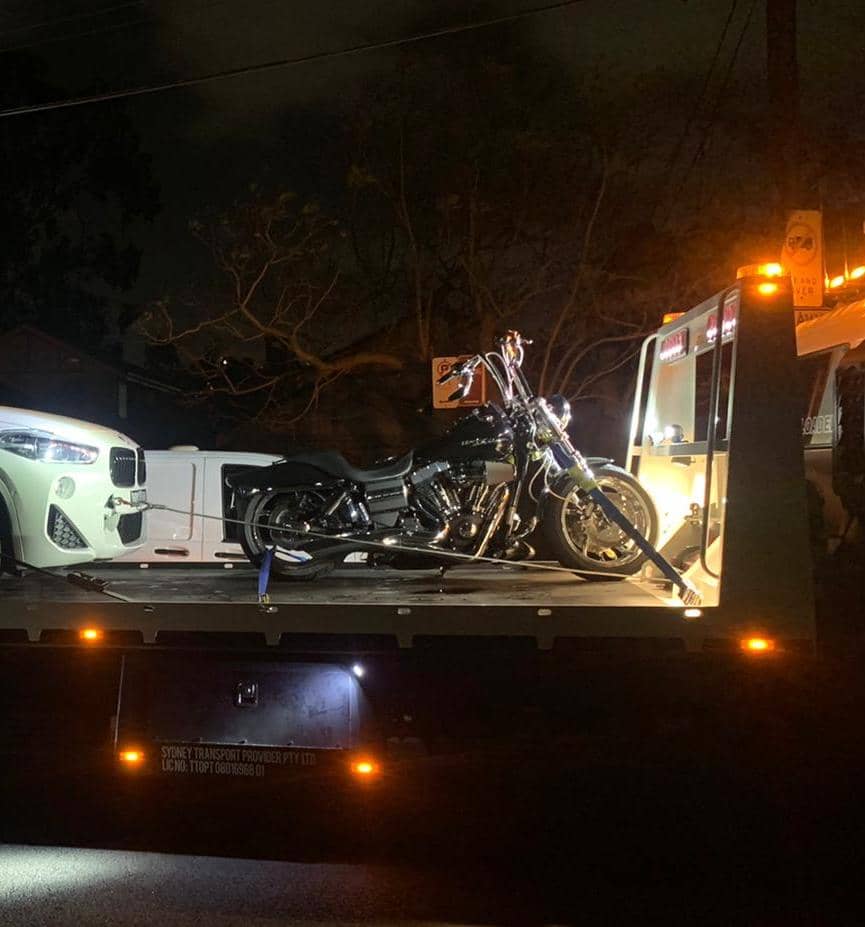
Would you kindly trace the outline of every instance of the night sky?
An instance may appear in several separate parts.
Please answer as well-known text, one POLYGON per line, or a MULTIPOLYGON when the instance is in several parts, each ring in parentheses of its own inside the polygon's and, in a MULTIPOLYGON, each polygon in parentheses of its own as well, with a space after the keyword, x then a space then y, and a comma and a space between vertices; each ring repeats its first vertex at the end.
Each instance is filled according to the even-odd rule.
MULTIPOLYGON (((531 7, 531 2, 356 2, 280 3, 273 0, 111 4, 106 0, 79 2, 8 3, 0 16, 0 42, 5 49, 26 46, 43 61, 45 79, 64 97, 104 89, 138 86, 391 38, 455 23, 492 17, 531 7)), ((287 185, 314 192, 324 182, 318 157, 334 124, 328 115, 360 87, 373 85, 398 65, 400 49, 309 64, 131 100, 124 104, 153 162, 153 173, 160 189, 161 211, 154 222, 137 233, 144 250, 140 280, 128 298, 145 300, 179 284, 201 254, 186 233, 188 217, 234 200, 265 171, 284 175, 287 185)), ((637 0, 588 1, 508 26, 494 26, 457 39, 448 37, 413 46, 414 53, 435 52, 444 42, 473 42, 481 54, 502 42, 517 42, 539 61, 555 61, 576 75, 591 71, 597 76, 592 93, 633 94, 635 84, 642 109, 676 125, 697 93, 731 6, 727 0, 670 0, 649 4, 637 0), (676 99, 666 95, 671 82, 681 90, 676 99), (664 83, 652 83, 663 72, 664 83)), ((801 87, 804 115, 815 126, 843 123, 857 133, 865 132, 861 107, 862 10, 856 0, 799 3, 801 87)), ((759 2, 742 42, 734 72, 735 88, 758 87, 764 68, 764 15, 759 2)), ((746 20, 750 2, 737 3, 724 51, 728 55, 746 20)), ((51 120, 50 113, 19 118, 51 120)))
MULTIPOLYGON (((420 416, 429 402, 429 360, 439 354, 482 349, 502 329, 517 326, 538 342, 527 371, 538 389, 579 399, 581 434, 598 453, 615 453, 624 434, 635 347, 666 310, 687 308, 724 286, 742 263, 778 259, 786 209, 824 206, 828 273, 865 263, 865 191, 862 47, 865 17, 859 0, 799 1, 800 149, 807 195, 785 204, 775 152, 794 150, 769 106, 766 73, 766 0, 587 0, 482 28, 350 55, 332 53, 538 9, 538 0, 277 2, 273 0, 58 0, 4 5, 0 17, 0 62, 8 65, 1 109, 182 81, 287 59, 329 54, 321 60, 87 106, 8 117, 3 224, 32 232, 20 253, 5 250, 0 330, 25 321, 109 361, 123 360, 180 389, 214 418, 205 443, 268 451, 295 442, 341 447, 358 461, 399 451, 423 439, 433 420, 420 416), (390 367, 354 367, 318 397, 317 368, 288 346, 225 328, 160 348, 155 315, 168 305, 179 330, 219 317, 235 298, 231 280, 189 228, 194 219, 211 229, 237 205, 290 190, 299 204, 315 202, 337 231, 324 246, 330 262, 297 264, 322 294, 335 268, 342 286, 301 334, 304 346, 339 362, 352 350, 399 358, 390 367), (433 308, 428 336, 416 327, 410 247, 384 187, 351 187, 356 160, 379 181, 395 182, 400 120, 405 120, 412 221, 423 226, 423 298, 433 308), (452 197, 456 247, 468 241, 469 173, 481 175, 482 247, 495 256, 490 305, 482 306, 463 255, 439 251, 443 202, 452 197), (590 252, 579 252, 601 176, 602 149, 614 160, 590 252), (620 354, 595 348, 630 325, 620 354), (593 278, 565 301, 587 255, 593 278), (532 256, 532 235, 552 248, 546 263, 532 256), (54 211, 51 192, 58 177, 65 200, 54 211), (88 173, 84 196, 76 195, 79 168, 88 173), (279 394, 261 389, 279 371, 279 394), (358 148, 358 127, 366 118, 370 133, 358 148), (506 245, 512 220, 524 230, 506 245), (25 201, 40 201, 38 217, 25 201)), ((281 285, 274 281, 255 311, 268 312, 281 285)))

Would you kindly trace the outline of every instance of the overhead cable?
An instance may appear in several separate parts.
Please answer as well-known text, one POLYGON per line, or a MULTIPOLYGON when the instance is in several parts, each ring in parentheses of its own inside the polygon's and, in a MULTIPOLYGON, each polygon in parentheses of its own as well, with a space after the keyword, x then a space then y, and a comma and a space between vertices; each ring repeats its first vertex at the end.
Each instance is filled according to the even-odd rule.
POLYGON ((485 20, 459 24, 425 32, 383 41, 361 44, 292 58, 288 58, 236 68, 190 78, 184 78, 167 82, 11 108, 0 110, 0 118, 25 115, 70 108, 185 88, 322 61, 380 51, 498 25, 514 22, 545 13, 553 12, 574 6, 583 0, 563 0, 555 3, 485 20))

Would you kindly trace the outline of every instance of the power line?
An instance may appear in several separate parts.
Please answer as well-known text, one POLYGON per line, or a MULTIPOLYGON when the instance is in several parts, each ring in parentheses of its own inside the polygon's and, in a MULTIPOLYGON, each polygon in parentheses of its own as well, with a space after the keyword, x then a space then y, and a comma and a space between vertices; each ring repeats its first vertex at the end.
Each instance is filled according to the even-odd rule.
POLYGON ((677 189, 674 199, 678 199, 679 195, 685 187, 693 170, 704 155, 709 140, 711 136, 731 77, 742 45, 757 5, 757 0, 752 0, 744 23, 735 46, 730 57, 727 68, 715 98, 715 101, 700 143, 677 189))
POLYGON ((394 39, 351 46, 340 49, 231 69, 200 76, 145 86, 0 110, 0 118, 64 109, 125 98, 152 94, 174 89, 180 89, 253 74, 387 49, 517 21, 575 6, 583 0, 562 0, 558 2, 503 16, 470 23, 465 23, 394 39))
POLYGON ((722 50, 738 5, 738 0, 732 0, 731 4, 711 61, 699 93, 686 121, 683 131, 670 157, 668 164, 668 173, 672 174, 686 140, 706 98, 715 69, 720 59, 722 50))

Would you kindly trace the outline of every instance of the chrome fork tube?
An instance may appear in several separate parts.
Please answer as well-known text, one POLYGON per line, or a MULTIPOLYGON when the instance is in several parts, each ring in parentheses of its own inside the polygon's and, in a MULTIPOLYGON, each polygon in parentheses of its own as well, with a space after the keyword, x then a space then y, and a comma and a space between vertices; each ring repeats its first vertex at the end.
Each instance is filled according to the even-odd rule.
POLYGON ((501 484, 502 493, 496 510, 490 520, 486 530, 477 549, 472 555, 473 559, 478 558, 484 555, 491 540, 503 517, 510 494, 510 491, 506 484, 501 484))

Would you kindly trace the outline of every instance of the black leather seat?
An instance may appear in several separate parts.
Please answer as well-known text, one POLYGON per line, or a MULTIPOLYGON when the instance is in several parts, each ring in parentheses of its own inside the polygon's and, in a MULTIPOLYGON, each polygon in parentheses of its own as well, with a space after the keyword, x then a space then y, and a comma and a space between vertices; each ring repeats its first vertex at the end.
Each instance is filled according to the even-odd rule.
POLYGON ((367 470, 354 467, 339 453, 332 451, 307 451, 290 455, 284 461, 292 463, 301 463, 316 467, 332 475, 346 478, 359 483, 369 483, 381 480, 396 479, 407 475, 411 468, 413 460, 413 450, 400 458, 376 468, 367 470))

